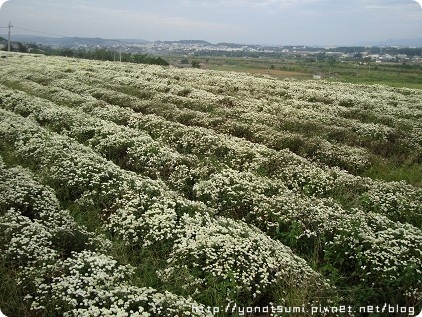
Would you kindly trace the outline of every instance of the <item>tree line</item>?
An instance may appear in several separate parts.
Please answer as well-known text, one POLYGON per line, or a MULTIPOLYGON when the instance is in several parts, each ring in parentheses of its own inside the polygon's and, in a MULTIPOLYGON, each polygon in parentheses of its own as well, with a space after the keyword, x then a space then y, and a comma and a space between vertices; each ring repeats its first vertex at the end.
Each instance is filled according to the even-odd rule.
MULTIPOLYGON (((14 51, 26 53, 42 54, 52 56, 62 56, 93 60, 112 61, 118 61, 145 64, 151 64, 167 66, 170 64, 167 61, 160 57, 152 56, 145 54, 122 52, 105 48, 86 49, 84 48, 53 48, 49 46, 34 44, 36 43, 29 43, 13 42, 11 50, 14 51)), ((2 49, 7 51, 7 46, 2 49)))
POLYGON ((71 57, 86 59, 96 60, 111 61, 118 61, 135 63, 146 64, 153 64, 166 66, 170 64, 167 61, 160 57, 151 56, 146 54, 131 53, 125 52, 121 52, 104 48, 97 48, 92 50, 88 49, 82 49, 60 48, 55 49, 50 48, 50 49, 45 51, 46 55, 51 55, 71 57))

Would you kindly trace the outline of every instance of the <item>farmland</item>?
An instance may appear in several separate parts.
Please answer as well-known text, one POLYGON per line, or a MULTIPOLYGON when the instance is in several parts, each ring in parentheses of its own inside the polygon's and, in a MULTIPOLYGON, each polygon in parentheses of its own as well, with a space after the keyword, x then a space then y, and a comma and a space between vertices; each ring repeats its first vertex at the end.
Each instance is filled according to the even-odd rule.
POLYGON ((219 316, 242 315, 235 309, 224 312, 225 307, 302 307, 302 315, 309 315, 310 307, 351 306, 358 316, 360 306, 390 304, 420 310, 422 297, 420 260, 422 256, 422 90, 371 85, 287 80, 239 73, 110 62, 102 62, 1 52, 0 57, 0 232, 1 267, 0 308, 9 316, 213 316, 205 307, 221 307, 219 316))
MULTIPOLYGON (((268 57, 256 58, 214 57, 195 57, 191 59, 198 61, 208 69, 251 73, 258 74, 270 75, 277 78, 294 78, 300 80, 304 79, 308 80, 312 78, 314 74, 320 75, 326 80, 335 82, 339 82, 363 84, 381 84, 396 87, 402 87, 422 89, 422 66, 417 64, 393 63, 379 63, 362 59, 342 61, 331 58, 323 57, 320 60, 314 56, 304 57, 300 58, 296 57, 272 58, 268 57)), ((166 56, 165 58, 171 61, 175 59, 175 56, 166 56)))

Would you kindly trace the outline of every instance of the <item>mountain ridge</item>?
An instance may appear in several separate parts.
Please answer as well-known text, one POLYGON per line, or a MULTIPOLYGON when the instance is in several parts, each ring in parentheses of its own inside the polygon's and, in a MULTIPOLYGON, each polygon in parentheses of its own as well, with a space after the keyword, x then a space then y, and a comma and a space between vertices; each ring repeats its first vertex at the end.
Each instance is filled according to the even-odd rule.
MULTIPOLYGON (((91 46, 95 45, 102 46, 110 46, 134 44, 162 43, 166 44, 197 45, 208 46, 217 46, 240 47, 245 45, 252 46, 270 46, 274 47, 281 46, 295 46, 318 47, 326 47, 326 45, 310 45, 276 44, 261 44, 257 43, 253 44, 222 42, 214 43, 204 40, 193 39, 171 40, 164 40, 150 41, 142 39, 108 39, 97 37, 93 38, 89 37, 50 37, 34 35, 12 35, 12 41, 16 41, 49 45, 65 46, 64 47, 79 45, 87 45, 91 46)), ((331 47, 358 46, 381 46, 418 47, 422 47, 422 36, 421 38, 407 39, 390 39, 383 41, 365 41, 359 42, 354 45, 330 45, 331 47)), ((2 37, 7 38, 7 35, 0 35, 2 37)))

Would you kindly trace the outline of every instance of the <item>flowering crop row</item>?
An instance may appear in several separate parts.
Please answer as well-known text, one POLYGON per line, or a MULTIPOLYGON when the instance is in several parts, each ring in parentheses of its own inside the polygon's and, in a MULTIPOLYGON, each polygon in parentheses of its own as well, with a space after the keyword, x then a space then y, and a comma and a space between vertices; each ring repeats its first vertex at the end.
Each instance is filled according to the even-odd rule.
MULTIPOLYGON (((159 245, 165 241, 173 245, 172 252, 177 254, 177 264, 191 263, 192 253, 199 250, 186 250, 182 253, 178 249, 178 240, 187 226, 191 227, 190 217, 204 218, 210 213, 200 204, 187 201, 166 189, 163 183, 142 178, 133 173, 122 170, 83 146, 68 138, 46 131, 29 120, 15 116, 8 112, 1 110, 2 118, 0 129, 6 152, 19 161, 23 161, 55 189, 62 201, 72 201, 79 204, 82 208, 86 208, 91 204, 100 209, 106 214, 111 213, 110 217, 104 220, 105 225, 110 231, 123 237, 128 244, 146 247, 150 245, 159 245)), ((268 294, 268 289, 278 286, 278 294, 291 294, 297 286, 299 280, 314 287, 315 292, 327 287, 323 279, 308 266, 305 261, 294 255, 288 248, 278 244, 273 245, 265 234, 238 220, 237 224, 242 227, 242 231, 231 233, 236 241, 254 241, 255 247, 238 256, 244 258, 242 267, 234 262, 229 265, 221 263, 204 245, 198 247, 203 249, 198 263, 205 261, 213 265, 192 273, 195 278, 205 278, 201 285, 190 285, 190 279, 183 281, 192 293, 200 287, 210 288, 210 279, 215 279, 219 284, 231 279, 230 272, 235 272, 244 279, 237 278, 232 282, 235 292, 235 296, 229 290, 221 296, 234 300, 237 295, 247 299, 257 298, 262 291, 268 294), (262 271, 253 280, 247 279, 249 267, 256 262, 262 271), (281 266, 274 266, 268 256, 276 254, 287 261, 281 266), (289 275, 298 274, 291 283, 282 282, 285 270, 289 270, 289 275), (262 253, 262 248, 266 248, 268 253, 262 253)), ((203 226, 220 230, 227 226, 227 220, 221 219, 206 221, 203 226)), ((178 272, 185 268, 169 262, 169 267, 161 277, 166 281, 170 270, 178 272)), ((213 248, 220 249, 225 242, 221 239, 213 242, 213 248)), ((194 230, 202 230, 199 224, 194 230)))
POLYGON ((43 69, 35 68, 38 74, 16 74, 15 69, 11 70, 11 74, 43 83, 43 73, 47 75, 52 85, 95 96, 101 99, 127 107, 134 107, 139 110, 151 112, 190 124, 211 127, 219 131, 240 135, 276 148, 287 147, 305 154, 312 159, 354 170, 368 166, 368 154, 365 149, 355 148, 359 145, 367 147, 372 151, 408 152, 421 147, 421 138, 420 127, 415 120, 422 115, 416 104, 420 104, 420 96, 414 91, 404 89, 388 90, 380 86, 373 86, 371 90, 362 85, 357 92, 355 86, 346 84, 281 82, 266 78, 255 78, 253 88, 247 76, 228 74, 210 72, 193 74, 174 69, 168 70, 160 67, 138 68, 105 64, 96 66, 98 71, 94 72, 82 63, 73 62, 71 72, 67 73, 65 79, 60 69, 61 65, 53 64, 43 69), (231 80, 236 81, 236 89, 226 83, 231 80))
MULTIPOLYGON (((172 124, 167 121, 162 121, 159 117, 151 116, 140 116, 138 115, 134 121, 140 123, 134 127, 144 129, 154 137, 164 138, 163 141, 170 143, 174 143, 174 135, 176 134, 178 138, 183 137, 175 146, 184 151, 191 151, 197 149, 197 153, 208 155, 204 148, 211 150, 214 149, 211 153, 215 153, 221 157, 226 161, 228 160, 236 164, 235 168, 244 168, 251 163, 239 158, 246 157, 255 157, 248 149, 251 144, 235 138, 226 138, 219 134, 215 134, 213 130, 207 129, 203 130, 187 127, 183 125, 172 124), (198 143, 193 145, 189 138, 190 134, 195 139, 202 137, 203 147, 198 147, 198 143), (216 145, 210 140, 210 136, 216 137, 220 146, 216 145), (238 142, 243 146, 242 153, 239 148, 232 150, 236 146, 238 142), (172 132, 168 136, 162 132, 170 128, 172 132), (158 119, 159 127, 150 123, 158 119), (220 145, 228 142, 226 141, 232 141, 224 147, 220 145)), ((99 102, 88 93, 96 90, 95 96, 107 99, 113 98, 121 101, 126 107, 130 106, 135 109, 149 107, 152 102, 146 103, 123 94, 111 93, 105 89, 101 89, 100 95, 98 95, 98 88, 85 87, 82 83, 75 84, 68 80, 60 79, 57 84, 61 86, 78 92, 78 94, 72 93, 62 88, 52 87, 51 88, 40 85, 30 88, 31 92, 40 91, 44 94, 53 89, 53 92, 48 93, 54 102, 72 104, 72 103, 83 104, 84 110, 100 116, 105 119, 112 120, 118 123, 125 123, 132 117, 133 112, 128 111, 128 108, 116 107, 99 102), (105 98, 104 94, 109 95, 111 98, 105 98), (82 92, 86 92, 83 96, 79 96, 82 92)), ((268 169, 266 162, 273 165, 270 158, 275 156, 274 151, 270 151, 267 147, 255 147, 261 154, 254 161, 264 161, 265 163, 255 167, 258 169, 268 169)), ((324 157, 329 160, 335 160, 339 157, 331 155, 329 149, 337 146, 327 142, 318 144, 324 144, 324 150, 316 148, 314 154, 317 157, 324 157)), ((354 148, 345 148, 341 151, 343 156, 352 159, 356 158, 356 162, 360 161, 364 163, 358 153, 354 154, 354 148)), ((316 177, 315 183, 319 183, 318 187, 324 187, 324 183, 321 183, 321 180, 328 177, 316 177)), ((306 168, 315 171, 316 175, 321 175, 321 171, 317 172, 315 166, 311 164, 306 168)), ((409 134, 409 137, 416 139, 418 134, 409 134)), ((330 187, 326 184, 329 187, 321 190, 324 194, 330 187)), ((290 155, 286 155, 290 161, 294 158, 290 155)), ((299 169, 303 169, 301 160, 299 169)), ((418 153, 417 146, 413 153, 418 153)), ((270 137, 270 139, 276 140, 277 138, 270 137)), ((279 152, 278 154, 287 152, 279 152)))
MULTIPOLYGON (((198 305, 197 302, 167 292, 161 293, 151 288, 145 287, 140 288, 130 285, 134 268, 127 265, 119 265, 118 262, 105 254, 110 248, 110 242, 87 231, 81 226, 75 223, 67 210, 60 210, 60 204, 51 188, 36 182, 30 172, 20 167, 8 168, 0 159, 0 184, 3 194, 0 198, 1 214, 0 225, 2 229, 0 236, 0 243, 3 259, 18 271, 18 284, 26 295, 24 299, 30 305, 31 309, 44 311, 48 307, 65 316, 172 316, 182 311, 190 312, 192 305, 198 305)), ((199 312, 195 316, 208 316, 199 312)))
POLYGON ((2 221, 14 233, 4 237, 0 246, 11 260, 27 261, 29 270, 21 268, 24 285, 40 286, 41 292, 27 298, 34 308, 41 309, 52 299, 65 314, 100 315, 134 312, 161 315, 160 308, 169 314, 195 300, 211 306, 233 300, 239 304, 275 303, 299 305, 324 298, 331 285, 343 288, 350 282, 347 295, 356 300, 387 300, 413 304, 421 300, 420 278, 422 189, 403 182, 389 182, 352 175, 369 167, 373 158, 382 159, 400 155, 417 165, 422 148, 420 92, 413 90, 326 83, 282 81, 237 74, 52 58, 8 54, 1 61, 0 94, 0 153, 4 158, 3 175, 19 169, 8 166, 22 165, 33 171, 22 170, 0 183, 5 190, 0 199, 2 221), (161 250, 165 255, 155 270, 164 291, 132 285, 135 272, 130 266, 120 264, 107 254, 117 237, 133 250, 161 250), (60 207, 98 213, 102 229, 111 239, 100 238, 73 222, 69 212, 60 211, 60 207), (66 220, 69 225, 68 236, 49 224, 66 220), (38 236, 39 245, 32 245, 27 235, 38 236), (333 280, 329 283, 309 265, 333 280), (114 286, 108 283, 104 276, 111 276, 114 286), (42 269, 37 273, 33 268, 41 263, 42 269))
MULTIPOLYGON (((94 150, 123 167, 150 177, 158 177, 165 180, 175 188, 185 189, 185 192, 191 193, 196 183, 209 178, 210 168, 198 159, 196 154, 181 154, 161 142, 153 140, 148 134, 141 130, 119 125, 90 116, 70 108, 59 107, 54 104, 11 91, 5 88, 2 100, 2 106, 24 115, 32 115, 41 124, 53 130, 72 137, 82 143, 91 146, 94 150), (193 188, 186 189, 186 184, 189 180, 193 188), (180 179, 184 170, 186 175, 180 179), (181 179, 184 183, 180 184, 181 179)), ((404 184, 385 184, 378 182, 373 182, 368 191, 362 195, 362 205, 370 210, 380 212, 395 220, 405 220, 416 224, 421 214, 421 207, 415 202, 422 196, 422 192, 404 184), (387 199, 379 199, 383 192, 389 194, 387 199)), ((310 193, 318 192, 318 183, 307 183, 305 179, 301 187, 305 192, 310 193)), ((281 185, 263 177, 265 186, 276 187, 281 185)), ((221 171, 225 166, 216 167, 214 163, 214 172, 221 171)), ((248 183, 259 183, 259 178, 252 176, 253 180, 248 183)), ((292 175, 295 181, 300 180, 300 175, 292 175)), ((242 205, 238 205, 237 209, 242 209, 242 205)), ((317 182, 323 180, 317 178, 317 182)), ((286 190, 283 185, 282 191, 286 190)))

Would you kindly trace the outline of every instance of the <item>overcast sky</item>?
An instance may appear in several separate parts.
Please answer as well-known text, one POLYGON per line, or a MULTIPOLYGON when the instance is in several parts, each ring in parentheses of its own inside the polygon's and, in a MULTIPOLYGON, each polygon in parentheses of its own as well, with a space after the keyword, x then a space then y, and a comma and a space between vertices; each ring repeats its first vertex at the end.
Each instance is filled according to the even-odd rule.
MULTIPOLYGON (((233 0, 53 0, 11 0, 4 3, 0 11, 0 26, 6 26, 10 20, 15 27, 11 34, 43 34, 22 30, 22 28, 69 36, 158 40, 202 39, 213 43, 222 42, 230 42, 251 44, 304 45, 352 45, 366 41, 382 41, 393 39, 422 38, 422 7, 415 0, 233 0)), ((7 29, 1 29, 0 33, 6 34, 7 29)))

